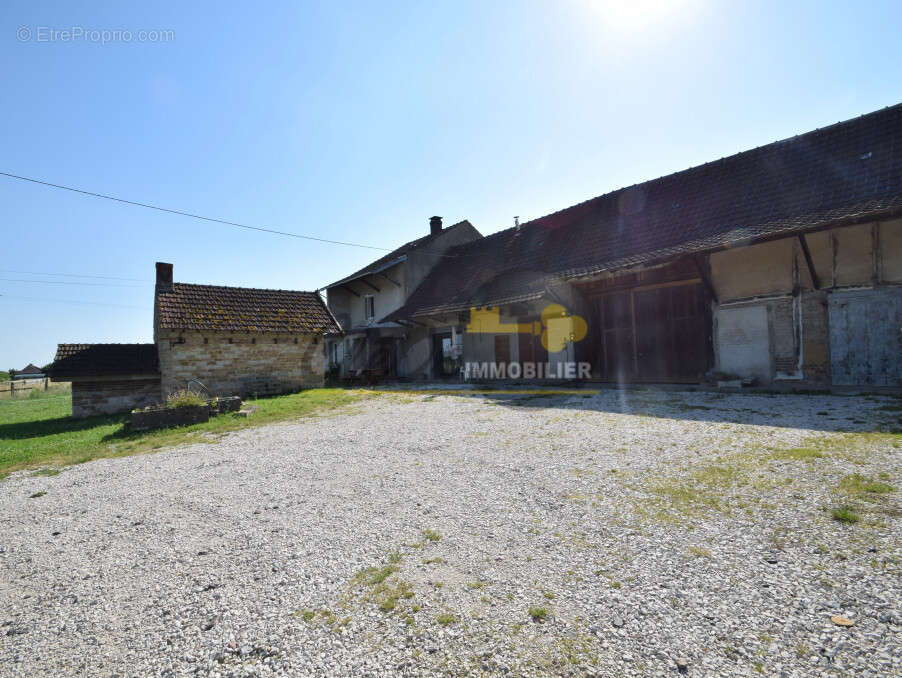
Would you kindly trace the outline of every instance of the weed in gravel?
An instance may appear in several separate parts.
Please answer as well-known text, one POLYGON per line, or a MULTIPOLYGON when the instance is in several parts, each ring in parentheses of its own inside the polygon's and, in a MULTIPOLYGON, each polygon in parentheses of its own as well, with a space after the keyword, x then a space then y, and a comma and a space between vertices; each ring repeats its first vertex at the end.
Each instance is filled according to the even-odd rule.
POLYGON ((421 531, 426 540, 432 542, 437 542, 442 539, 442 535, 438 532, 430 529, 425 529, 421 531))
POLYGON ((432 564, 442 564, 446 561, 441 557, 432 557, 434 558, 424 559, 422 562, 427 565, 432 564))
POLYGON ((455 623, 457 619, 453 614, 447 613, 442 613, 437 616, 436 620, 440 625, 445 626, 455 623))
POLYGON ((478 580, 468 583, 467 586, 469 588, 478 590, 484 588, 485 585, 484 582, 478 580))
POLYGON ((853 524, 859 522, 860 516, 847 506, 841 506, 833 509, 832 508, 831 515, 833 519, 844 524, 853 524))
POLYGON ((838 487, 839 491, 845 494, 868 500, 873 500, 875 495, 887 494, 894 491, 893 486, 881 481, 866 477, 860 474, 857 473, 844 476, 841 480, 838 487))
POLYGON ((39 498, 46 495, 48 493, 44 491, 39 491, 30 495, 29 498, 39 498))
POLYGON ((696 557, 705 558, 710 558, 712 553, 708 549, 694 545, 690 545, 688 548, 688 552, 692 555, 696 557))
POLYGON ((790 460, 809 461, 815 459, 822 458, 825 456, 823 452, 817 449, 811 448, 790 448, 790 449, 774 451, 771 455, 771 459, 776 460, 790 460))
POLYGON ((47 476, 54 476, 59 475, 62 471, 61 469, 45 468, 34 472, 30 474, 32 477, 47 476))
POLYGON ((547 608, 543 607, 529 607, 528 612, 529 616, 535 621, 540 622, 545 620, 549 616, 549 612, 547 608))

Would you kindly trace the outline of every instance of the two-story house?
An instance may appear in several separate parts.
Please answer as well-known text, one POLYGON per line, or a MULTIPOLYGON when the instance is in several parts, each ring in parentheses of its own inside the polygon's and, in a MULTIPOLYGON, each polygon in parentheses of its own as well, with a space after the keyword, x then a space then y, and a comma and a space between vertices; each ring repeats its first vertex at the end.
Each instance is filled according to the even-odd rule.
MULTIPOLYGON (((341 376, 351 376, 367 372, 381 377, 414 378, 436 378, 431 342, 436 340, 428 333, 423 334, 409 324, 382 321, 386 316, 402 307, 411 295, 451 247, 481 238, 481 234, 466 220, 443 229, 441 217, 435 216, 430 218, 430 232, 425 236, 407 243, 326 288, 328 306, 342 328, 342 334, 328 337, 326 343, 326 360, 329 365, 337 367, 341 376)), ((438 339, 447 344, 449 357, 454 352, 453 337, 442 337, 438 339)))

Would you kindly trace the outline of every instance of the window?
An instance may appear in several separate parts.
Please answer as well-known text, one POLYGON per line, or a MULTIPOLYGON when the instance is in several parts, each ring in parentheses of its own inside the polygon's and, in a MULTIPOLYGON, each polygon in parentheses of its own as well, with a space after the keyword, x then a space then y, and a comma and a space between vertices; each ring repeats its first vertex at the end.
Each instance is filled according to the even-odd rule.
POLYGON ((370 295, 366 295, 364 298, 365 308, 365 316, 367 321, 371 321, 375 319, 374 300, 374 296, 370 295))

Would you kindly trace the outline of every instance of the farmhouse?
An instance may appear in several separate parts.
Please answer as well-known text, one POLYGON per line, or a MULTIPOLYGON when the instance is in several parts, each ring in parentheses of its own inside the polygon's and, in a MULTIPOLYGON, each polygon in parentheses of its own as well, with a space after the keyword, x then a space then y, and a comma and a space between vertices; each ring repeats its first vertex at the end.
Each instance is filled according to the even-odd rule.
MULTIPOLYGON (((488 362, 544 365, 546 374, 571 376, 554 364, 588 363, 590 379, 611 382, 697 382, 717 376, 742 378, 762 384, 779 383, 902 387, 902 104, 607 194, 513 228, 450 248, 402 307, 378 319, 432 337, 461 336, 464 368, 488 362), (571 318, 565 341, 548 343, 549 304, 555 318, 571 318)), ((439 377, 440 343, 434 341, 432 377, 439 377)))
POLYGON ((323 334, 339 332, 339 327, 317 292, 258 289, 190 284, 173 282, 173 264, 157 262, 152 344, 60 344, 50 374, 54 381, 72 381, 73 417, 115 413, 164 401, 167 394, 186 387, 216 396, 286 393, 324 384, 323 334))
POLYGON ((430 220, 428 234, 401 246, 359 270, 327 287, 329 308, 340 324, 344 334, 328 338, 327 358, 342 377, 365 373, 382 377, 427 377, 433 373, 431 341, 444 342, 447 353, 452 349, 451 334, 431 336, 428 331, 419 332, 394 321, 379 322, 380 318, 400 308, 450 247, 481 238, 481 234, 466 219, 443 229, 441 216, 433 216, 430 220))

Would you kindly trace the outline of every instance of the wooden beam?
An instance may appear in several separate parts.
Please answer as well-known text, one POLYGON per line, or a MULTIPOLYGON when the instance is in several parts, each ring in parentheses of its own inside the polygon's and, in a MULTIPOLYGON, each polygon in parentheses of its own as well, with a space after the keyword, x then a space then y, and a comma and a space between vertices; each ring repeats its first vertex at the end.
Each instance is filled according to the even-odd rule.
POLYGON ((361 296, 360 294, 347 285, 344 284, 339 287, 348 291, 358 298, 361 296))
POLYGON ((698 270, 701 280, 707 291, 716 304, 718 301, 717 294, 702 255, 695 255, 693 259, 698 270))
POLYGON ((799 234, 798 238, 812 282, 814 289, 819 290, 821 286, 819 277, 816 271, 807 242, 804 234, 799 234))
POLYGON ((364 278, 361 278, 358 280, 371 288, 376 291, 379 292, 381 291, 380 288, 371 283, 364 278))
POLYGON ((383 272, 379 272, 375 274, 383 277, 387 280, 393 284, 398 287, 401 287, 401 284, 395 280, 384 273, 383 272))

